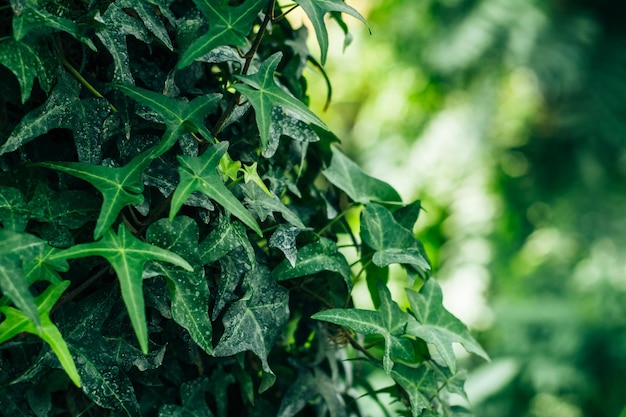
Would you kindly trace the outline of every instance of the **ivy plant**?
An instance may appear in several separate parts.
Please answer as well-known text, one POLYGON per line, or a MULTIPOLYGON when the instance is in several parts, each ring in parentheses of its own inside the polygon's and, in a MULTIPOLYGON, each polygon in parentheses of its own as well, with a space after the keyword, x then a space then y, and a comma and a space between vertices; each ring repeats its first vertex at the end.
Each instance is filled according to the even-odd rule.
POLYGON ((343 0, 297 0, 293 3, 270 0, 149 0, 81 1, 13 0, 0 2, 0 404, 4 415, 37 416, 224 416, 369 415, 360 398, 368 395, 389 416, 389 396, 410 416, 450 416, 468 413, 450 399, 465 392, 452 345, 458 343, 470 352, 487 357, 463 324, 443 308, 440 285, 431 277, 428 259, 413 230, 421 210, 420 201, 405 203, 391 186, 370 176, 340 150, 338 139, 308 106, 307 82, 302 73, 307 64, 322 72, 328 49, 327 22, 346 29, 344 17, 366 20, 343 0), (319 58, 308 53, 305 28, 294 28, 286 16, 299 6, 310 17, 321 52, 319 58), (405 269, 408 307, 400 308, 387 287, 392 263, 405 269), (375 310, 356 308, 351 297, 353 284, 366 281, 375 310), (387 381, 388 388, 376 392, 371 382, 374 375, 387 381))

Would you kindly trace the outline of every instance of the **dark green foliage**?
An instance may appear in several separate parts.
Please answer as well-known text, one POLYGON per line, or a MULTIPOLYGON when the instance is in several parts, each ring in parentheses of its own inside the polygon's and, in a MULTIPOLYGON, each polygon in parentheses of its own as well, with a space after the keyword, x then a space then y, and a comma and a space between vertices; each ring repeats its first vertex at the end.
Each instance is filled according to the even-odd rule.
MULTIPOLYGON (((439 286, 429 278, 430 264, 412 229, 420 210, 419 201, 405 205, 393 187, 369 176, 332 144, 336 139, 322 120, 307 107, 306 82, 301 73, 310 57, 303 44, 302 31, 293 29, 274 0, 168 2, 164 1, 30 2, 0 2, 0 341, 0 412, 8 415, 171 416, 369 415, 356 399, 364 393, 377 397, 368 378, 382 368, 391 393, 411 415, 453 415, 446 393, 463 393, 450 344, 460 342, 471 352, 486 356, 462 324, 442 307, 439 286), (388 287, 367 271, 399 263, 407 270, 409 287, 420 277, 421 291, 407 290, 412 309, 404 312, 392 298, 388 287), (379 311, 355 309, 350 294, 354 282, 366 278, 379 311), (361 271, 354 273, 338 240, 351 235, 361 271), (348 234, 347 212, 361 210, 361 238, 348 234), (432 359, 426 347, 428 342, 443 360, 432 359)), ((345 29, 340 12, 364 20, 357 11, 340 0, 297 1, 312 20, 325 62, 329 43, 323 16, 329 14, 345 29)))

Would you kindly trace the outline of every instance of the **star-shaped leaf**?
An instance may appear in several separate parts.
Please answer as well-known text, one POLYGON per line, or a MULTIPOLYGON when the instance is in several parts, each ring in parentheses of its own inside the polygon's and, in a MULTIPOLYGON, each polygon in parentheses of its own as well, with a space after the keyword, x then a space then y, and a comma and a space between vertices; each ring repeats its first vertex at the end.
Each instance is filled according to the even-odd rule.
POLYGON ((111 264, 117 275, 120 285, 122 296, 141 348, 145 354, 148 350, 148 334, 145 313, 145 304, 142 289, 144 263, 150 260, 156 260, 172 264, 181 267, 186 270, 192 272, 193 268, 188 262, 175 253, 141 241, 135 237, 123 224, 120 224, 117 235, 109 228, 103 238, 96 242, 76 245, 68 249, 57 252, 51 259, 68 259, 92 256, 102 256, 111 264))
POLYGON ((401 364, 397 364, 391 372, 391 376, 402 388, 408 397, 412 417, 416 417, 421 416, 423 411, 431 407, 429 399, 438 392, 438 388, 435 374, 428 366, 424 365, 414 368, 401 364))
POLYGON ((201 36, 190 45, 182 54, 177 65, 179 70, 189 65, 196 59, 206 54, 221 45, 242 46, 246 45, 246 38, 254 21, 267 0, 248 0, 237 6, 232 6, 221 0, 193 0, 196 5, 204 15, 209 25, 207 33, 201 36))
POLYGON ((0 343, 10 339, 20 333, 25 332, 39 336, 51 347, 65 370, 72 381, 77 387, 81 387, 81 380, 72 357, 65 341, 62 335, 56 326, 51 320, 49 316, 51 310, 60 297, 70 284, 70 281, 62 281, 55 284, 51 284, 43 293, 36 297, 35 302, 38 314, 38 320, 41 326, 36 326, 23 312, 12 307, 6 306, 0 307, 0 312, 4 315, 4 319, 0 324, 0 343))
POLYGON ((162 94, 141 88, 127 85, 113 84, 116 88, 128 96, 159 114, 167 127, 160 143, 154 151, 155 158, 161 155, 171 148, 182 133, 201 133, 207 141, 213 137, 206 127, 204 119, 209 113, 215 109, 221 96, 217 94, 210 94, 199 96, 189 102, 173 99, 162 94))
POLYGON ((395 189, 388 184, 382 181, 372 177, 367 174, 354 162, 335 147, 331 147, 332 157, 329 166, 321 172, 326 178, 330 182, 338 188, 342 190, 353 200, 360 203, 367 203, 373 201, 398 203, 402 201, 401 197, 395 189))
POLYGON ((295 0, 302 8, 308 16, 315 30, 321 53, 321 62, 323 66, 326 60, 328 48, 328 35, 324 18, 325 14, 332 12, 339 12, 346 13, 358 19, 367 26, 365 18, 356 10, 344 2, 344 0, 295 0))
POLYGON ((435 279, 428 279, 418 293, 407 288, 406 293, 410 304, 413 317, 409 320, 406 333, 418 337, 427 342, 434 345, 444 361, 453 373, 456 372, 456 357, 453 350, 452 343, 460 343, 469 352, 474 353, 488 360, 488 355, 470 334, 467 328, 461 321, 446 310, 442 304, 442 291, 435 279))
POLYGON ((180 182, 173 196, 170 211, 170 220, 174 217, 191 193, 199 191, 207 195, 218 203, 231 214, 235 216, 262 237, 262 232, 256 221, 250 213, 225 185, 217 169, 220 160, 228 148, 228 142, 221 142, 209 148, 200 156, 196 157, 178 156, 179 166, 180 182))
POLYGON ((259 267, 246 274, 243 285, 245 293, 243 297, 229 306, 224 316, 223 321, 225 331, 214 351, 214 356, 232 356, 239 352, 250 351, 257 355, 262 362, 263 376, 259 391, 262 392, 269 388, 275 382, 275 376, 270 367, 267 358, 276 339, 282 331, 282 327, 289 317, 288 294, 286 290, 275 283, 266 267, 259 267))
POLYGON ((241 75, 236 78, 244 83, 238 83, 234 85, 235 89, 244 95, 250 102, 254 108, 256 120, 260 135, 263 150, 268 146, 270 135, 270 128, 272 121, 272 109, 277 106, 281 107, 295 117, 305 122, 314 124, 324 129, 328 129, 322 120, 317 117, 306 105, 279 86, 274 78, 274 74, 278 65, 282 58, 282 52, 277 52, 264 61, 258 71, 252 75, 241 75))
POLYGON ((189 217, 180 216, 170 222, 166 219, 162 219, 156 222, 149 227, 146 234, 146 241, 178 254, 196 267, 193 272, 183 270, 159 263, 155 263, 151 268, 160 275, 165 276, 168 280, 170 291, 172 318, 187 330, 194 341, 207 353, 211 354, 213 349, 211 340, 212 328, 207 309, 209 302, 209 290, 200 259, 198 251, 199 230, 197 224, 189 217))
POLYGON ((268 243, 269 247, 277 248, 282 251, 292 267, 295 267, 297 259, 296 237, 303 231, 313 229, 309 228, 302 229, 292 225, 283 223, 279 225, 275 232, 271 236, 268 243))
POLYGON ((37 165, 61 171, 84 180, 91 184, 103 194, 103 202, 94 232, 94 239, 100 238, 115 221, 119 212, 126 206, 132 204, 140 204, 144 201, 142 174, 144 170, 153 158, 153 150, 148 150, 134 157, 126 166, 119 168, 100 166, 84 163, 67 162, 43 163, 37 165))
POLYGON ((249 206, 255 210, 263 222, 272 212, 280 213, 287 222, 304 230, 305 226, 299 218, 297 214, 289 208, 275 195, 270 192, 269 195, 265 192, 255 183, 246 183, 241 186, 249 206))
POLYGON ((369 335, 379 335, 383 337, 385 342, 383 364, 384 371, 389 375, 394 365, 393 358, 409 361, 413 359, 413 349, 409 340, 403 337, 407 323, 409 319, 409 315, 401 310, 395 301, 391 300, 391 295, 387 287, 379 282, 378 289, 380 296, 380 307, 378 311, 358 309, 331 309, 314 314, 312 318, 329 322, 349 328, 358 333, 369 335))

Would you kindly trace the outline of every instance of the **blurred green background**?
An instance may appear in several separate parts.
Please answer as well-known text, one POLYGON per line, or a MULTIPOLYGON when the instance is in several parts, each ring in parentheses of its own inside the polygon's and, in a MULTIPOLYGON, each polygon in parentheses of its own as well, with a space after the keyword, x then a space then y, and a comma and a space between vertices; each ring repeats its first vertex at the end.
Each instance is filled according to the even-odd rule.
MULTIPOLYGON (((539 417, 626 416, 626 2, 603 0, 371 0, 348 2, 367 17, 372 35, 358 21, 346 16, 354 39, 350 47, 342 51, 343 33, 338 29, 331 38, 331 53, 327 68, 335 90, 332 104, 323 116, 342 140, 344 149, 370 173, 394 185, 407 201, 420 198, 425 209, 417 231, 433 261, 435 276, 443 283, 446 307, 470 326, 493 360, 489 363, 466 357, 469 374, 467 387, 476 417, 539 417)), ((313 71, 308 76, 313 89, 326 89, 322 77, 313 71)))

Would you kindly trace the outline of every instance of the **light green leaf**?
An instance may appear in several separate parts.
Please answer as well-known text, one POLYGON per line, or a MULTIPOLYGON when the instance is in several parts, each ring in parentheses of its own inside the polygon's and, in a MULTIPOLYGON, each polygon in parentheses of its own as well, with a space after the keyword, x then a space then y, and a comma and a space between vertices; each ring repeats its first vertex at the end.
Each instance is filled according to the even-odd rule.
POLYGON ((270 196, 254 183, 248 183, 241 186, 245 196, 247 204, 256 211, 262 221, 264 221, 270 213, 276 212, 281 214, 286 221, 295 226, 301 229, 306 228, 295 212, 288 208, 285 204, 281 202, 279 198, 273 194, 270 196))
POLYGON ((393 358, 409 361, 413 360, 413 350, 409 340, 402 338, 410 315, 401 310, 395 301, 391 300, 391 295, 387 287, 379 282, 378 289, 380 296, 380 307, 378 311, 358 309, 332 309, 319 312, 310 317, 314 319, 321 320, 347 327, 358 333, 369 335, 379 335, 383 337, 385 342, 383 361, 383 370, 389 375, 394 365, 393 358))
POLYGON ((94 232, 94 239, 99 239, 115 221, 119 212, 126 206, 132 204, 140 204, 144 201, 142 174, 144 170, 153 158, 152 150, 148 150, 134 157, 126 166, 119 168, 92 165, 85 163, 64 162, 48 163, 41 163, 37 165, 64 172, 84 180, 91 184, 103 194, 103 202, 94 232))
POLYGON ((391 212, 383 206, 375 203, 369 203, 361 213, 361 226, 360 233, 363 240, 367 245, 376 251, 372 259, 375 265, 382 267, 395 263, 411 267, 422 276, 426 277, 430 270, 430 266, 421 244, 415 237, 412 232, 398 223, 391 212))
POLYGON ((154 151, 155 158, 161 155, 172 147, 177 139, 184 133, 201 133, 207 141, 213 137, 206 127, 204 120, 206 116, 216 108, 222 95, 218 94, 209 94, 200 96, 189 102, 174 99, 152 91, 127 85, 114 84, 114 87, 133 99, 159 114, 166 126, 166 130, 159 145, 154 151))
POLYGON ((221 0, 193 0, 196 5, 204 15, 209 25, 207 33, 196 39, 182 54, 177 65, 178 70, 190 65, 194 61, 217 47, 222 45, 241 46, 246 45, 246 37, 252 28, 252 24, 267 0, 248 0, 237 6, 232 6, 221 0))
POLYGON ((142 289, 144 263, 150 260, 156 260, 172 264, 193 272, 192 266, 177 254, 153 245, 145 243, 136 238, 125 226, 120 224, 117 236, 110 228, 101 240, 96 242, 77 245, 54 254, 50 259, 68 259, 92 256, 100 256, 106 258, 117 274, 123 299, 141 348, 144 353, 148 353, 148 334, 145 314, 144 299, 142 289))
MULTIPOLYGON (((55 59, 47 49, 41 45, 31 45, 25 42, 16 41, 13 39, 6 39, 0 43, 0 64, 9 69, 17 78, 20 85, 22 104, 29 100, 35 77, 39 79, 39 82, 45 92, 49 91, 54 75, 54 70, 57 67, 55 59)), ((4 146, 0 150, 0 154, 5 153, 4 146)))
POLYGON ((412 417, 416 417, 421 416, 423 411, 431 407, 429 399, 435 395, 438 391, 435 375, 431 369, 424 365, 414 368, 400 364, 397 364, 391 372, 391 376, 402 388, 408 397, 410 405, 411 413, 412 417))
POLYGON ((442 303, 442 291, 435 279, 428 279, 418 293, 407 288, 406 293, 410 304, 413 317, 409 322, 407 328, 407 334, 413 335, 435 346, 441 357, 452 372, 456 372, 456 357, 453 350, 452 343, 460 343, 469 352, 474 353, 488 360, 488 355, 470 334, 466 326, 458 319, 445 309, 442 303))
POLYGON ((30 234, 14 232, 6 229, 0 229, 0 288, 3 294, 7 297, 21 310, 22 314, 38 327, 41 325, 35 299, 29 289, 29 285, 23 273, 22 265, 35 257, 43 248, 45 244, 42 240, 30 234))
POLYGON ((317 242, 309 244, 298 250, 295 266, 292 266, 287 258, 277 266, 272 272, 273 277, 278 281, 286 280, 314 274, 324 271, 336 272, 342 276, 349 291, 352 287, 350 272, 350 268, 347 261, 343 255, 338 251, 336 243, 329 239, 322 237, 317 242))
POLYGON ((64 369, 72 381, 77 387, 81 387, 81 380, 73 360, 66 343, 58 329, 51 320, 49 316, 51 310, 60 297, 70 284, 70 281, 63 281, 49 286, 44 292, 38 296, 35 300, 40 326, 38 327, 30 320, 25 316, 23 312, 14 308, 7 306, 0 307, 0 312, 4 315, 4 319, 0 324, 0 343, 10 339, 20 333, 25 332, 39 336, 50 346, 64 369))
POLYGON ((276 339, 282 331, 282 327, 289 317, 288 294, 285 289, 276 284, 265 267, 259 267, 246 274, 243 285, 245 293, 243 298, 233 303, 228 307, 223 320, 225 331, 214 351, 214 356, 231 356, 240 352, 249 351, 253 352, 262 361, 263 377, 259 392, 263 392, 275 382, 275 376, 270 367, 267 358, 276 339))
POLYGON ((228 142, 221 142, 209 148, 200 156, 196 157, 178 156, 179 166, 180 182, 172 198, 170 213, 170 220, 174 217, 192 192, 199 191, 207 195, 218 203, 231 214, 235 216, 262 237, 262 232, 256 221, 249 212, 224 184, 220 174, 217 169, 220 160, 228 147, 228 142))
POLYGON ((235 89, 244 95, 253 106, 261 140, 262 149, 266 149, 269 143, 270 128, 272 121, 272 111, 274 107, 281 107, 302 121, 314 124, 324 129, 328 129, 322 120, 317 117, 306 105, 279 86, 274 78, 274 74, 278 65, 282 58, 282 52, 277 52, 264 61, 258 71, 252 75, 242 75, 235 77, 242 82, 234 85, 235 89))
POLYGON ((367 26, 365 18, 356 10, 344 2, 344 0, 295 0, 302 8, 308 16, 315 30, 321 53, 321 62, 323 66, 326 60, 328 48, 328 35, 324 18, 325 14, 332 12, 339 12, 346 13, 358 19, 367 26))
POLYGON ((157 221, 148 228, 146 236, 146 241, 178 254, 196 267, 194 273, 174 268, 158 263, 151 266, 154 271, 167 278, 170 291, 172 319, 187 330, 194 341, 208 354, 212 354, 213 349, 211 340, 212 328, 208 313, 209 295, 209 290, 199 256, 198 247, 199 231, 196 223, 190 218, 181 216, 174 219, 171 223, 164 219, 157 221))
POLYGON ((401 198, 397 191, 388 184, 370 176, 363 172, 360 167, 335 147, 332 147, 332 157, 329 166, 322 173, 328 181, 343 191, 353 200, 360 203, 368 203, 372 201, 387 202, 401 202, 401 198))

